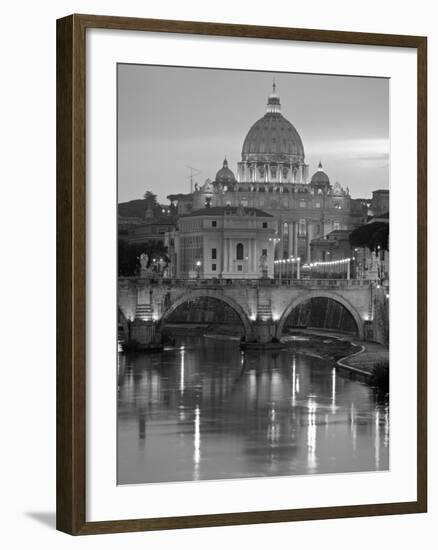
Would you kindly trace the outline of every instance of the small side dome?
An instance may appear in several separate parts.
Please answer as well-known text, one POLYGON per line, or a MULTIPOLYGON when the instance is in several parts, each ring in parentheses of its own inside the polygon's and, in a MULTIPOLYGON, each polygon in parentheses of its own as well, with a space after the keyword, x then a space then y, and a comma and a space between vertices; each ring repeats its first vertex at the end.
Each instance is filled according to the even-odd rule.
POLYGON ((236 183, 236 179, 233 172, 228 168, 228 163, 226 157, 223 162, 223 167, 218 171, 216 175, 215 182, 218 184, 228 185, 236 183))
POLYGON ((314 173, 311 179, 311 184, 321 186, 330 185, 330 181, 328 176, 323 170, 322 164, 323 163, 319 162, 317 171, 314 173))
POLYGON ((213 193, 214 191, 214 186, 210 179, 206 179, 206 180, 203 186, 202 187, 202 191, 205 192, 213 193))

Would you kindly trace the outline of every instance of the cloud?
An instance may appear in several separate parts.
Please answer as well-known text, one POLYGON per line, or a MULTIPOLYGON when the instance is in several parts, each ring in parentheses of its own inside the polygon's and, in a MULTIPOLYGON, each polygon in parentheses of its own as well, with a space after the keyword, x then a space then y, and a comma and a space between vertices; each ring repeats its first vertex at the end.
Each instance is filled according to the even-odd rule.
POLYGON ((306 147, 307 153, 311 156, 331 157, 345 160, 352 159, 367 159, 380 160, 389 158, 389 139, 385 138, 367 138, 365 139, 359 139, 320 141, 310 141, 306 147))

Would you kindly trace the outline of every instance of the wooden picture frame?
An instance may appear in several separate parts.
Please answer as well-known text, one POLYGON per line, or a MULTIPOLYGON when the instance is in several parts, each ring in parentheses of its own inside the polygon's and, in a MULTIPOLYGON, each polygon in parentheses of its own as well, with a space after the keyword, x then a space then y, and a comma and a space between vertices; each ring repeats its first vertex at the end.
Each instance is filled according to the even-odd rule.
POLYGON ((427 42, 426 37, 240 25, 85 15, 71 15, 57 21, 57 529, 73 535, 265 523, 427 512, 427 368, 426 250, 427 242, 427 42), (90 28, 235 37, 413 48, 417 53, 417 92, 418 142, 417 151, 418 249, 417 262, 418 270, 417 411, 417 499, 409 502, 250 512, 90 522, 86 520, 86 286, 86 178, 85 174, 86 158, 85 135, 86 119, 85 92, 86 56, 85 33, 90 28))

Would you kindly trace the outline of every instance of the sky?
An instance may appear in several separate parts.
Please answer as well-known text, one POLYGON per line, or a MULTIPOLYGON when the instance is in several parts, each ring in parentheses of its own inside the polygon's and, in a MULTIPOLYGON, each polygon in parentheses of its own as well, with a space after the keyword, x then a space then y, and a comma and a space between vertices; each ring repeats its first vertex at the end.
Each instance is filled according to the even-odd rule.
POLYGON ((320 160, 332 184, 338 182, 349 189, 353 198, 370 197, 373 190, 389 187, 389 79, 378 78, 231 70, 118 64, 118 201, 122 202, 142 197, 146 190, 155 192, 160 202, 167 203, 166 195, 190 192, 190 165, 200 173, 193 180, 202 185, 207 178, 213 180, 225 157, 236 174, 244 139, 252 124, 264 115, 268 96, 275 78, 283 115, 294 125, 301 137, 310 174, 315 172, 320 160))

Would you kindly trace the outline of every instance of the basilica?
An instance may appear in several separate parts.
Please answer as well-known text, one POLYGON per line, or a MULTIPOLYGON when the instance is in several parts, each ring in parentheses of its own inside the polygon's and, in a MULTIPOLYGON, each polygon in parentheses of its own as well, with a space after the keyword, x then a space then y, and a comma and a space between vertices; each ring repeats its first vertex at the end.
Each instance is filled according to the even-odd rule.
MULTIPOLYGON (((200 242, 203 224, 199 225, 203 216, 207 221, 210 242, 214 238, 212 231, 217 228, 219 240, 219 229, 224 227, 217 216, 239 215, 239 229, 246 233, 255 218, 262 220, 263 240, 258 251, 257 238, 255 234, 249 248, 253 256, 248 262, 253 276, 258 267, 258 257, 261 252, 266 253, 266 237, 270 238, 275 245, 272 252, 268 252, 270 263, 279 258, 301 258, 303 262, 311 262, 311 240, 322 238, 333 231, 350 230, 366 222, 367 210, 361 201, 351 199, 348 188, 344 189, 339 183, 332 184, 321 163, 309 178, 309 166, 306 162, 303 143, 297 129, 282 115, 280 99, 274 82, 268 100, 265 114, 252 125, 244 140, 240 160, 234 173, 225 158, 214 180, 207 179, 203 185, 196 185, 191 193, 168 195, 172 205, 178 215, 178 227, 175 251, 180 265, 185 264, 184 257, 190 258, 189 263, 198 255, 203 258, 211 255, 200 242), (272 229, 271 218, 276 222, 275 238, 272 229), (198 252, 191 249, 196 241, 199 248, 198 252), (245 215, 250 225, 245 229, 245 215), (198 228, 192 235, 189 228, 198 228), (193 219, 198 223, 189 223, 193 219)), ((241 269, 240 264, 232 268, 230 262, 231 247, 226 249, 227 258, 222 260, 222 267, 232 271, 241 269)), ((223 239, 213 247, 215 251, 224 249, 223 239)), ((248 257, 239 247, 239 254, 244 258, 248 257)), ((240 243, 239 235, 235 235, 236 245, 240 243)), ((185 266, 179 273, 188 271, 185 266)))

